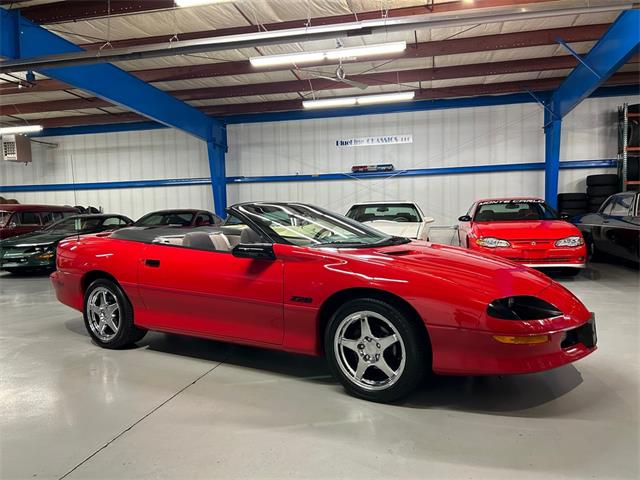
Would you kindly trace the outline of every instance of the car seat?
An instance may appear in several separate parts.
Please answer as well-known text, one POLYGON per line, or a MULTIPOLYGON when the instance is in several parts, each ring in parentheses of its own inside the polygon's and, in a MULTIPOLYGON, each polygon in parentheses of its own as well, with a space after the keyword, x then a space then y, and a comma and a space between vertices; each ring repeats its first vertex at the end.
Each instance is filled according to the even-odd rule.
POLYGON ((491 209, 485 209, 487 210, 483 210, 476 215, 475 221, 490 221, 494 219, 495 217, 495 211, 491 209))
POLYGON ((194 249, 209 251, 215 251, 216 248, 212 240, 209 235, 205 232, 192 232, 185 235, 183 241, 182 246, 194 249))
POLYGON ((263 240, 260 235, 250 228, 244 228, 241 233, 240 238, 240 244, 248 244, 261 243, 263 240))

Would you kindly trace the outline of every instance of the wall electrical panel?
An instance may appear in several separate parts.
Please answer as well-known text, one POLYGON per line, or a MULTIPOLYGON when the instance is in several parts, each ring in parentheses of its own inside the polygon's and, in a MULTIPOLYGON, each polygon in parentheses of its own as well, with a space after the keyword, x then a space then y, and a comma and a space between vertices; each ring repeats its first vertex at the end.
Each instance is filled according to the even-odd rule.
POLYGON ((2 147, 2 160, 7 161, 25 163, 29 163, 32 161, 31 150, 31 144, 29 138, 23 135, 15 134, 4 134, 1 139, 2 147))

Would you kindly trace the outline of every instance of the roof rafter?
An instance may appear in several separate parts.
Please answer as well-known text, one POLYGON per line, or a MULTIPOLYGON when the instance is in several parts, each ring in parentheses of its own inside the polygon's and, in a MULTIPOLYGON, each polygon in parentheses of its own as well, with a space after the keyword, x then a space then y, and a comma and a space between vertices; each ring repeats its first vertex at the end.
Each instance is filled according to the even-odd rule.
MULTIPOLYGON (((566 69, 575 67, 578 62, 573 56, 558 56, 500 62, 464 65, 435 68, 405 70, 349 76, 349 79, 373 86, 389 85, 451 79, 566 69)), ((191 89, 167 91, 179 99, 187 101, 262 95, 291 93, 349 88, 350 85, 320 78, 298 80, 191 89)), ((105 107, 112 106, 109 102, 93 97, 6 105, 0 105, 0 115, 14 115, 105 107)), ((636 56, 630 61, 637 64, 640 60, 636 56)))
MULTIPOLYGON (((610 24, 591 25, 479 36, 418 43, 411 45, 401 54, 376 57, 376 60, 424 58, 428 57, 460 54, 484 51, 489 51, 547 45, 555 45, 559 34, 567 42, 573 43, 598 40, 610 24)), ((257 70, 246 60, 244 61, 222 62, 197 65, 141 70, 129 72, 146 82, 172 81, 230 75, 238 75, 272 71, 288 70, 288 66, 279 66, 257 70)), ((64 83, 50 79, 45 79, 28 88, 18 88, 15 84, 0 85, 0 95, 61 90, 68 88, 64 83)), ((336 61, 324 61, 324 62, 305 64, 306 67, 333 65, 336 61)), ((357 61, 343 60, 343 63, 356 63, 357 61)))
MULTIPOLYGON (((426 100, 487 95, 498 95, 510 93, 530 91, 548 91, 557 88, 565 78, 550 78, 541 80, 468 85, 429 89, 424 89, 416 95, 416 100, 426 100)), ((206 115, 222 116, 238 114, 298 110, 302 109, 302 100, 291 100, 240 104, 211 106, 200 109, 206 115)), ((119 113, 110 115, 87 115, 33 119, 46 128, 83 125, 94 125, 141 121, 146 119, 134 113, 119 113)), ((639 83, 637 73, 618 73, 609 78, 604 85, 626 85, 639 83)))

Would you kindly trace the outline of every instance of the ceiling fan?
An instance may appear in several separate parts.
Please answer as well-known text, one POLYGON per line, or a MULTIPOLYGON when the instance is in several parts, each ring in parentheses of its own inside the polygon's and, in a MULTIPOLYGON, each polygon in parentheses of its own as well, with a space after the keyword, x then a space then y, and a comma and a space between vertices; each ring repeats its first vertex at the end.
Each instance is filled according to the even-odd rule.
POLYGON ((315 78, 324 79, 339 83, 343 83, 358 89, 365 90, 369 85, 365 84, 365 83, 349 79, 347 76, 341 63, 340 63, 335 72, 333 76, 326 75, 315 71, 306 69, 301 69, 306 73, 315 78))

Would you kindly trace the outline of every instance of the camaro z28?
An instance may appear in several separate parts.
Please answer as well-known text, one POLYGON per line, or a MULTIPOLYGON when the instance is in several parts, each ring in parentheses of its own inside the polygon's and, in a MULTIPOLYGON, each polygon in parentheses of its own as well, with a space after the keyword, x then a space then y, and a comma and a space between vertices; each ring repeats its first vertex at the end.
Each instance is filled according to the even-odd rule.
POLYGON ((542 273, 503 259, 463 249, 386 235, 353 220, 307 204, 258 202, 235 205, 228 210, 229 216, 223 226, 183 229, 157 227, 121 229, 115 232, 75 237, 59 243, 56 270, 51 277, 59 301, 83 312, 86 328, 97 345, 116 349, 140 340, 147 330, 178 333, 326 357, 334 375, 352 395, 375 401, 391 401, 401 398, 417 387, 426 372, 467 375, 530 373, 554 368, 583 358, 596 349, 594 317, 574 295, 542 273))

